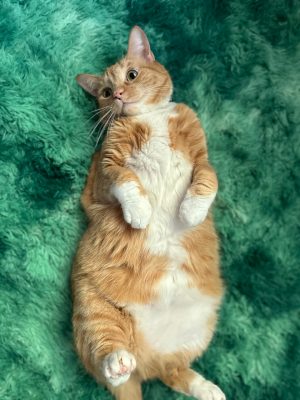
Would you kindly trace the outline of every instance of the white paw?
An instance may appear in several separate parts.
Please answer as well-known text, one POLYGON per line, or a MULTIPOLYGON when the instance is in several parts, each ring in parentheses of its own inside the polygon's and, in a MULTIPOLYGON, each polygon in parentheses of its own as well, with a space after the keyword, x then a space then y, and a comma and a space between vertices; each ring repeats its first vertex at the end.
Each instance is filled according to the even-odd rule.
POLYGON ((113 386, 118 386, 123 383, 124 383, 128 380, 130 376, 132 371, 136 368, 136 361, 133 355, 129 353, 125 350, 119 350, 109 354, 104 358, 102 365, 102 371, 105 377, 109 383, 113 386))
POLYGON ((134 228, 139 229, 144 229, 149 223, 152 213, 152 209, 149 201, 147 196, 141 195, 139 188, 136 182, 131 181, 123 183, 119 186, 115 186, 111 189, 113 194, 121 204, 125 221, 129 224, 134 228))
POLYGON ((206 196, 195 196, 188 194, 185 197, 180 206, 179 213, 179 217, 182 222, 186 224, 190 227, 193 227, 203 222, 207 216, 209 208, 214 200, 216 193, 206 196))
POLYGON ((123 213, 125 221, 129 224, 136 229, 142 229, 146 228, 149 223, 152 213, 152 209, 147 197, 141 195, 133 201, 129 201, 122 204, 123 213))
POLYGON ((190 386, 190 391, 192 396, 199 400, 226 400, 226 396, 218 386, 207 380, 205 380, 199 376, 194 380, 190 386))

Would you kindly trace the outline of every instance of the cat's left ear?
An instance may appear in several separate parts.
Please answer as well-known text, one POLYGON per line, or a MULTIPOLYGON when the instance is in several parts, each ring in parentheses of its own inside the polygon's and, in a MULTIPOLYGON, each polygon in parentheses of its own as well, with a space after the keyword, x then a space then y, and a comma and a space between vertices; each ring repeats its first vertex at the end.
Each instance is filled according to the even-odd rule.
POLYGON ((80 74, 76 76, 76 80, 79 85, 85 90, 92 95, 96 97, 97 97, 99 88, 99 77, 94 75, 86 74, 80 74))
POLYGON ((151 62, 155 60, 155 58, 150 48, 150 45, 146 35, 142 29, 137 26, 134 26, 131 31, 129 37, 127 56, 130 58, 142 58, 146 61, 151 62))

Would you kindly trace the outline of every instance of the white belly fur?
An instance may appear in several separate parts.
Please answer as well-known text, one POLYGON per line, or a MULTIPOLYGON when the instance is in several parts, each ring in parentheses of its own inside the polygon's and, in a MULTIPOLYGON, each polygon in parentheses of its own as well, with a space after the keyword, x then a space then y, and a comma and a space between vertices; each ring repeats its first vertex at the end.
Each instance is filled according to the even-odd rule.
POLYGON ((189 186, 192 173, 192 166, 183 156, 180 152, 172 150, 169 145, 168 118, 174 111, 175 103, 170 103, 167 108, 158 112, 146 114, 139 117, 139 121, 147 123, 151 129, 150 139, 139 152, 133 154, 127 161, 127 166, 136 172, 148 194, 153 211, 148 230, 146 245, 150 252, 157 255, 166 255, 170 261, 168 271, 157 287, 158 297, 155 303, 143 305, 131 304, 126 307, 134 317, 140 330, 152 348, 163 353, 170 353, 180 350, 203 347, 208 334, 207 321, 216 310, 217 299, 204 295, 197 289, 189 287, 187 275, 180 268, 188 256, 180 241, 184 231, 184 227, 178 218, 178 210, 189 186))

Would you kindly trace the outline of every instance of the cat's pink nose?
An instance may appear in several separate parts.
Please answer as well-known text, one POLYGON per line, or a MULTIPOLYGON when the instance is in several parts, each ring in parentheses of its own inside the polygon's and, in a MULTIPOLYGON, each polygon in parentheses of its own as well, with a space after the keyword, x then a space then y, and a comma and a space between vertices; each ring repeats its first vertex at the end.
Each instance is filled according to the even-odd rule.
POLYGON ((121 100, 122 99, 122 95, 124 92, 124 88, 120 88, 120 89, 115 90, 113 94, 114 98, 116 98, 121 100))

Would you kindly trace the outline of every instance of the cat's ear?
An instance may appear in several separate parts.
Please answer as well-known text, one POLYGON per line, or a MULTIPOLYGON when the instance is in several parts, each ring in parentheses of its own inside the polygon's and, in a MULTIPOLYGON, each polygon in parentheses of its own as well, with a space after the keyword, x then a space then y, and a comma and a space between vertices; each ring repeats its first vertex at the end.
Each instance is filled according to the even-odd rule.
POLYGON ((97 97, 99 88, 99 77, 94 75, 86 74, 80 74, 76 76, 76 80, 79 85, 85 90, 92 95, 96 97, 97 97))
POLYGON ((155 58, 150 48, 150 45, 146 35, 142 29, 137 26, 134 26, 131 31, 129 37, 127 56, 130 58, 142 58, 147 61, 151 62, 155 60, 155 58))

